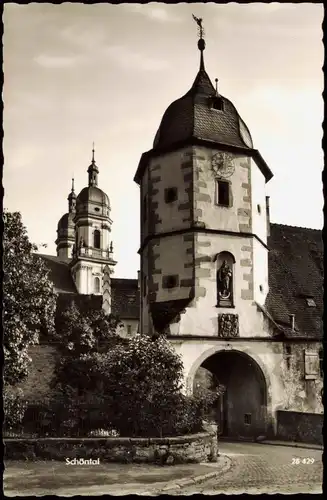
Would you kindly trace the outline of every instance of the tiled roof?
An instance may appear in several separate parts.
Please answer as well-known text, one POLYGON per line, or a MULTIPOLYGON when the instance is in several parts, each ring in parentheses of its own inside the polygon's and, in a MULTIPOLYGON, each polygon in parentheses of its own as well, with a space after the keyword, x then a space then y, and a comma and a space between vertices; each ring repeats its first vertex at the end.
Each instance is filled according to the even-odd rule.
POLYGON ((43 260, 50 271, 50 278, 54 284, 55 290, 59 293, 77 293, 76 287, 72 278, 71 273, 69 266, 69 260, 61 260, 59 257, 55 256, 40 254, 34 254, 43 260))
POLYGON ((241 119, 235 107, 229 100, 220 95, 225 109, 221 112, 210 108, 210 99, 215 96, 215 90, 205 70, 200 69, 190 90, 182 97, 174 102, 169 106, 164 114, 159 128, 154 141, 153 148, 163 148, 187 139, 192 137, 245 148, 252 148, 253 146, 250 134, 245 124, 241 119))
MULTIPOLYGON (((42 258, 50 271, 50 279, 53 281, 55 289, 60 295, 60 303, 73 300, 84 307, 88 307, 89 302, 95 308, 102 308, 102 296, 90 295, 79 295, 72 278, 69 266, 69 260, 64 261, 55 256, 40 254, 35 254, 42 258)), ((122 319, 139 319, 140 313, 139 309, 140 305, 140 300, 137 279, 133 279, 111 278, 112 296, 112 313, 117 315, 122 319)))
POLYGON ((322 234, 320 230, 311 229, 275 224, 271 224, 268 240, 269 252, 268 260, 269 266, 269 292, 266 302, 266 308, 276 322, 283 327, 286 336, 300 336, 316 338, 322 338, 323 292, 323 251, 322 234), (295 317, 295 330, 290 329, 290 317, 293 313, 295 317), (317 307, 310 307, 307 303, 306 297, 312 297, 317 307))
POLYGON ((122 319, 139 319, 140 315, 140 295, 138 287, 138 279, 133 279, 111 278, 112 300, 112 313, 118 315, 122 319))

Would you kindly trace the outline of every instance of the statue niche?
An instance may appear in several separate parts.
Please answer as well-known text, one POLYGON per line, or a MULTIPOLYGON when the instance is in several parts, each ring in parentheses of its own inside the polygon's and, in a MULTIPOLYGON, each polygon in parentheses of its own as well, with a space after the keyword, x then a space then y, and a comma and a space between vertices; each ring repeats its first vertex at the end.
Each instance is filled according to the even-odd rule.
POLYGON ((217 255, 215 259, 217 264, 216 281, 217 289, 217 307, 234 307, 233 298, 233 265, 235 261, 233 255, 227 252, 222 252, 217 255))

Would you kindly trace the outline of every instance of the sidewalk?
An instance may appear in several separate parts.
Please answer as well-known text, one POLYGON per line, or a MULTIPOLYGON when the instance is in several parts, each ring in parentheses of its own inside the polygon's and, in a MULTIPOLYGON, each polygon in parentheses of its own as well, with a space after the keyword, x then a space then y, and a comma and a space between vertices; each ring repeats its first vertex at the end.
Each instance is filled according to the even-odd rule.
POLYGON ((6 496, 26 496, 55 495, 62 496, 111 494, 116 496, 132 494, 146 495, 160 492, 167 493, 180 487, 197 483, 224 473, 232 465, 230 460, 227 456, 221 455, 216 463, 187 464, 170 466, 158 466, 150 464, 132 464, 100 463, 100 465, 68 465, 64 462, 50 461, 27 462, 11 461, 5 461, 4 482, 4 492, 6 496))
POLYGON ((262 440, 258 441, 257 442, 257 443, 270 445, 283 446, 294 447, 312 449, 323 450, 323 445, 313 444, 304 443, 298 442, 285 441, 277 440, 262 440))

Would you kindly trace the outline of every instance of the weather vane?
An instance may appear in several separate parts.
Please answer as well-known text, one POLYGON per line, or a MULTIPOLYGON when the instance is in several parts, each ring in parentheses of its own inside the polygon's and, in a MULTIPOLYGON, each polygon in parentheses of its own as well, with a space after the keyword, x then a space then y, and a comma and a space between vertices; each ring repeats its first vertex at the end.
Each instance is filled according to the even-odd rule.
POLYGON ((193 18, 197 24, 198 26, 199 33, 199 38, 202 39, 203 39, 204 35, 204 30, 202 24, 203 20, 202 18, 198 18, 193 14, 192 13, 193 18))

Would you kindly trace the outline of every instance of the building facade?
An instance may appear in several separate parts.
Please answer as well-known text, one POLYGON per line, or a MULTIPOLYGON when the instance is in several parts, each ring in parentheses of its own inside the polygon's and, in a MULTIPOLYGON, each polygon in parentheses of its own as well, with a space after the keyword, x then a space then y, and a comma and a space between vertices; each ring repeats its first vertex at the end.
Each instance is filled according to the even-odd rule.
POLYGON ((80 302, 85 297, 89 297, 93 302, 95 308, 103 308, 107 314, 112 313, 119 317, 123 325, 119 330, 122 336, 133 336, 139 330, 139 288, 137 279, 113 278, 116 262, 113 256, 113 243, 111 237, 111 228, 113 222, 110 217, 111 208, 108 195, 98 187, 99 170, 95 161, 93 148, 91 165, 87 169, 88 177, 88 184, 76 196, 73 179, 71 192, 68 197, 68 212, 63 215, 58 222, 56 243, 57 247, 57 256, 40 255, 48 267, 56 292, 67 302, 71 301, 80 302))
POLYGON ((226 388, 214 416, 218 420, 221 434, 242 438, 276 434, 276 410, 322 412, 321 392, 322 388, 322 244, 320 231, 270 224, 269 201, 264 188, 273 175, 258 150, 254 148, 250 132, 231 101, 220 94, 205 71, 203 53, 205 45, 201 37, 198 45, 200 52, 200 68, 189 91, 170 105, 163 116, 151 150, 143 154, 134 179, 140 185, 140 202, 141 314, 140 323, 142 332, 151 335, 161 333, 166 334, 182 357, 184 365, 185 390, 191 392, 217 381, 226 388))
MULTIPOLYGON (((94 159, 94 150, 88 172, 88 184, 76 197, 73 185, 68 198, 68 212, 61 217, 57 231, 57 257, 41 255, 50 270, 56 291, 64 298, 90 297, 96 307, 118 315, 124 324, 120 334, 130 336, 139 331, 150 336, 166 335, 182 358, 184 366, 185 391, 190 393, 210 387, 218 382, 225 390, 213 412, 221 435, 237 438, 253 438, 264 435, 277 435, 277 411, 322 413, 323 374, 322 369, 323 259, 321 231, 271 223, 266 186, 273 174, 258 150, 254 148, 250 132, 232 102, 220 94, 217 85, 213 85, 204 67, 204 41, 201 36, 198 46, 200 53, 200 68, 189 91, 170 105, 164 114, 151 149, 142 155, 134 179, 140 187, 140 270, 138 279, 113 278, 115 264, 111 234, 110 202, 108 196, 98 186, 99 170, 94 159)), ((37 378, 42 378, 42 370, 48 371, 49 362, 42 363, 40 358, 37 378)), ((44 381, 51 375, 44 372, 44 381)))

